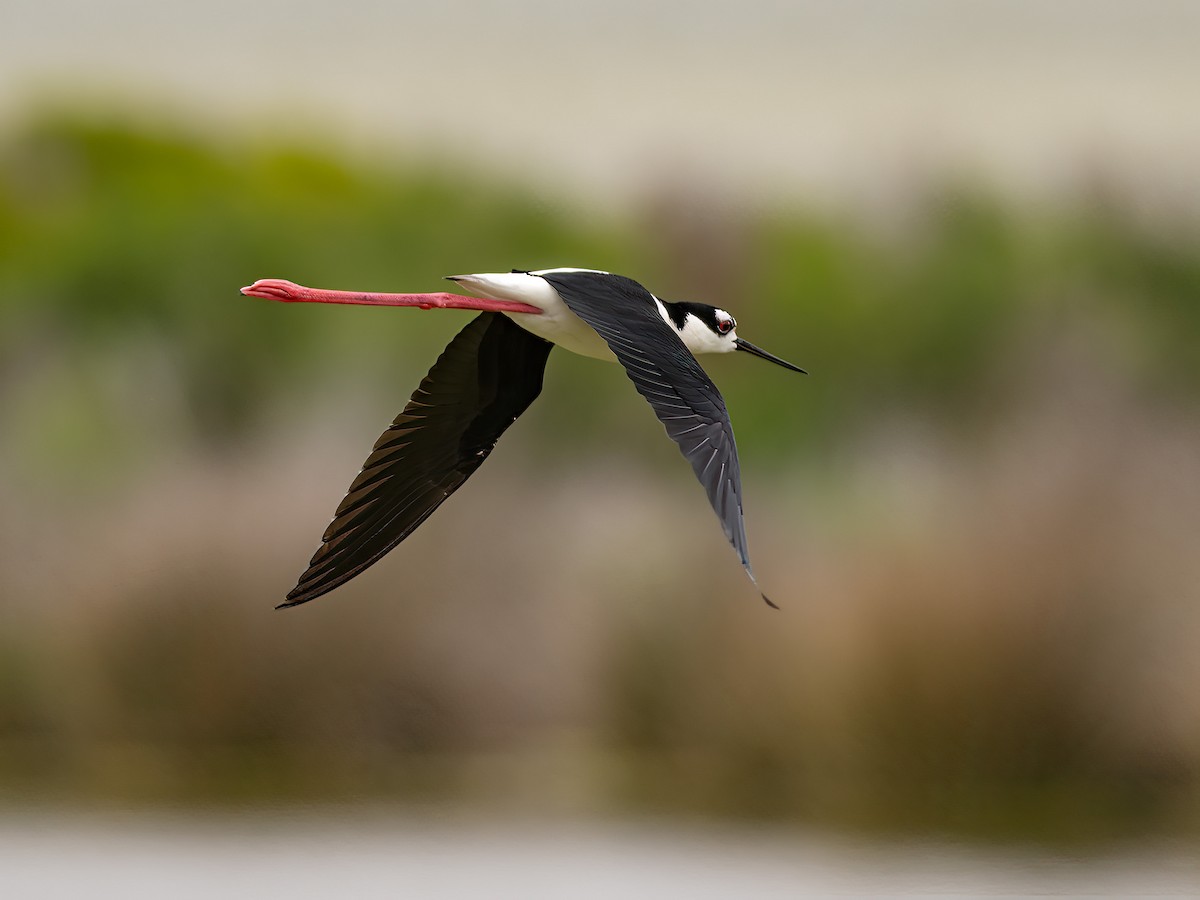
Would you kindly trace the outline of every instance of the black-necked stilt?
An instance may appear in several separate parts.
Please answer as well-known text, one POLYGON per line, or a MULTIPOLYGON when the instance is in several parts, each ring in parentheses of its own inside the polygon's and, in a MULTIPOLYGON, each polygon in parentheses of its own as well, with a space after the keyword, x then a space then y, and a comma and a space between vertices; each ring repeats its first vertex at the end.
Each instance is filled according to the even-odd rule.
POLYGON ((534 271, 454 276, 449 278, 475 296, 447 293, 383 294, 313 289, 269 278, 242 289, 242 294, 288 302, 314 302, 472 309, 484 311, 453 338, 399 416, 377 442, 335 513, 310 564, 280 608, 299 605, 332 590, 366 569, 408 536, 481 465, 503 433, 540 393, 547 356, 555 344, 582 355, 619 362, 691 465, 751 581, 756 583, 749 561, 743 519, 739 465, 731 424, 722 396, 692 354, 745 351, 797 372, 805 371, 737 337, 733 315, 706 304, 662 301, 632 279, 596 270, 559 268, 534 271))

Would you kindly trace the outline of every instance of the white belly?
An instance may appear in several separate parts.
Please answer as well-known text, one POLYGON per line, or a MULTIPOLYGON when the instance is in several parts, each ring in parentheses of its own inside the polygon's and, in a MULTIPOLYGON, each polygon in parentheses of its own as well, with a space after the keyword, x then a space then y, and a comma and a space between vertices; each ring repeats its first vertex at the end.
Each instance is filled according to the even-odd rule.
POLYGON ((524 302, 543 310, 542 314, 504 313, 514 322, 528 331, 560 347, 583 356, 615 362, 616 358, 601 337, 589 326, 569 309, 548 281, 536 274, 516 273, 483 273, 457 276, 451 278, 471 294, 488 299, 524 302))

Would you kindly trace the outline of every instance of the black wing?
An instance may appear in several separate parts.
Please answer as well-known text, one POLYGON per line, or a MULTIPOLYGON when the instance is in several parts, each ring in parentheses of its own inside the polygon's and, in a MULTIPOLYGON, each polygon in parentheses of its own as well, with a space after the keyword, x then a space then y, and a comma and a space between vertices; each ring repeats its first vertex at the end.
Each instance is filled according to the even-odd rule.
POLYGON ((673 328, 664 321, 653 296, 640 284, 622 276, 593 272, 554 272, 543 275, 570 309, 601 335, 624 368, 640 394, 648 401, 668 433, 691 464, 747 574, 756 583, 748 556, 741 497, 740 470, 733 432, 726 406, 720 393, 673 328))
POLYGON ((455 336, 415 392, 406 407, 379 439, 336 511, 309 566, 280 608, 301 604, 330 591, 366 569, 412 533, 437 507, 467 480, 489 455, 499 438, 541 392, 545 363, 553 345, 519 327, 500 313, 481 313, 455 336))

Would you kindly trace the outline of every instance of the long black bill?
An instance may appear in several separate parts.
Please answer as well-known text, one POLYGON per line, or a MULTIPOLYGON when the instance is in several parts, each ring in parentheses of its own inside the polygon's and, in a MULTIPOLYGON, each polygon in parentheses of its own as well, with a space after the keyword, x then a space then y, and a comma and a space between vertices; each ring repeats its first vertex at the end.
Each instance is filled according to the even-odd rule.
POLYGON ((803 374, 808 374, 805 370, 767 352, 743 339, 736 338, 734 342, 738 350, 745 351, 795 372, 803 374))

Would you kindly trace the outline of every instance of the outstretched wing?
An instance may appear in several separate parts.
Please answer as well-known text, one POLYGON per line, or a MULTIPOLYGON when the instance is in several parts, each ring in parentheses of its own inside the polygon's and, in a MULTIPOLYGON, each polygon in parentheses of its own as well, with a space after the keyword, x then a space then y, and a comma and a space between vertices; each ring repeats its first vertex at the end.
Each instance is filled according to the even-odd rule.
POLYGON ((464 483, 489 455, 499 438, 541 392, 545 364, 553 344, 529 333, 499 313, 485 312, 474 319, 455 336, 415 392, 406 407, 379 439, 336 511, 309 566, 281 607, 295 606, 320 596, 362 572, 411 534, 440 504, 464 483))
POLYGON ((755 581, 748 554, 743 517, 738 456, 727 408, 718 390, 675 331, 664 320, 653 295, 637 282, 622 276, 586 271, 564 271, 541 273, 571 310, 599 333, 619 360, 637 389, 647 401, 691 465, 751 581, 755 581))

